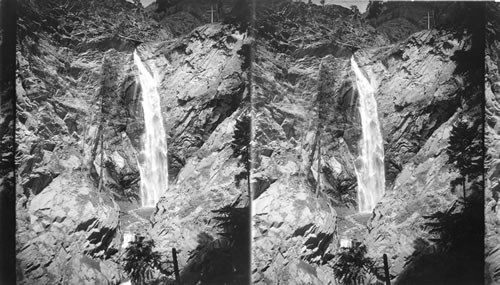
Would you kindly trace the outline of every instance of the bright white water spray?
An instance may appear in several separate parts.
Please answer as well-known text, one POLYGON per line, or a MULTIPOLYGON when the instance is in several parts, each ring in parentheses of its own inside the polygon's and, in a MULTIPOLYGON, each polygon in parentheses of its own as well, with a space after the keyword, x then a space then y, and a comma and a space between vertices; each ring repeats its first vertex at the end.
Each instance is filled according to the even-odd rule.
POLYGON ((160 97, 156 88, 156 82, 136 52, 134 52, 134 60, 139 72, 139 79, 142 90, 142 105, 144 113, 145 131, 142 139, 143 147, 139 159, 139 167, 141 179, 141 201, 143 207, 148 207, 155 206, 158 202, 161 196, 166 192, 168 185, 167 144, 161 111, 160 102, 160 97))
POLYGON ((374 95, 375 89, 370 82, 361 71, 353 58, 351 58, 351 66, 356 78, 356 87, 358 91, 360 104, 359 109, 361 119, 362 131, 362 138, 360 142, 360 155, 356 161, 355 167, 358 185, 358 199, 359 211, 363 213, 372 211, 377 203, 383 195, 385 190, 385 181, 384 158, 383 142, 377 110, 377 104, 374 95))

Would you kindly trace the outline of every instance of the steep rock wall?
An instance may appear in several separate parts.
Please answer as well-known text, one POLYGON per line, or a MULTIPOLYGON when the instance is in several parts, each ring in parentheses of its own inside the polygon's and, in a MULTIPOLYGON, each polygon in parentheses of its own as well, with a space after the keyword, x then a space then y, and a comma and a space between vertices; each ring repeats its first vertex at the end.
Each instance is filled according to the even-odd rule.
POLYGON ((174 246, 178 251, 180 267, 186 265, 191 254, 202 242, 203 237, 210 236, 215 239, 219 236, 216 226, 215 215, 212 211, 232 203, 241 197, 241 207, 248 203, 248 191, 247 182, 236 183, 235 176, 244 170, 233 151, 232 145, 236 121, 249 114, 250 106, 247 83, 248 39, 246 33, 240 32, 236 26, 217 24, 210 24, 198 28, 188 35, 176 41, 144 45, 139 48, 139 54, 149 66, 158 81, 164 122, 167 134, 171 183, 168 191, 158 205, 152 218, 153 224, 152 235, 161 250, 169 253, 174 246))
POLYGON ((255 59, 252 66, 252 101, 254 109, 253 122, 255 140, 252 177, 253 195, 253 282, 257 284, 274 284, 282 280, 288 284, 326 284, 332 280, 333 272, 327 264, 338 247, 338 217, 331 200, 335 199, 327 190, 330 182, 327 177, 332 173, 342 173, 342 180, 349 180, 352 170, 352 158, 344 153, 348 147, 345 143, 337 142, 338 147, 335 151, 343 156, 334 158, 332 154, 332 140, 328 124, 323 124, 325 113, 334 111, 325 105, 324 93, 334 80, 340 81, 349 75, 343 68, 348 68, 345 62, 352 53, 361 46, 376 45, 386 42, 385 38, 369 27, 365 26, 347 9, 337 6, 320 7, 303 3, 289 3, 277 1, 268 6, 257 0, 255 59), (326 78, 327 62, 334 62, 338 64, 330 73, 332 78, 326 78))
MULTIPOLYGON (((379 83, 377 98, 384 133, 386 157, 386 166, 390 184, 384 197, 375 209, 372 217, 369 222, 369 233, 366 239, 369 249, 369 254, 378 259, 385 253, 389 256, 391 271, 396 275, 402 271, 410 256, 416 249, 416 239, 433 239, 423 218, 437 212, 446 212, 460 196, 451 190, 451 181, 458 177, 458 169, 448 162, 449 158, 445 150, 448 146, 451 127, 459 121, 465 120, 477 128, 477 133, 482 134, 481 88, 477 79, 481 69, 476 65, 470 65, 467 72, 461 72, 464 62, 460 60, 459 55, 466 52, 477 56, 477 51, 472 50, 472 37, 458 37, 455 33, 427 31, 415 34, 394 50, 373 55, 366 68, 379 75, 377 79, 379 83)), ((469 195, 476 191, 482 192, 482 189, 473 190, 469 189, 469 195)), ((358 59, 363 57, 361 50, 358 59)))
POLYGON ((18 1, 17 44, 17 77, 16 81, 17 105, 16 139, 18 143, 16 156, 17 184, 16 190, 17 240, 17 275, 19 284, 92 283, 117 283, 123 278, 117 256, 122 237, 118 218, 121 214, 115 201, 133 199, 138 176, 135 142, 141 134, 131 124, 138 110, 131 53, 139 41, 167 38, 169 34, 134 10, 134 5, 123 0, 101 3, 90 1, 75 3, 55 1, 18 1))

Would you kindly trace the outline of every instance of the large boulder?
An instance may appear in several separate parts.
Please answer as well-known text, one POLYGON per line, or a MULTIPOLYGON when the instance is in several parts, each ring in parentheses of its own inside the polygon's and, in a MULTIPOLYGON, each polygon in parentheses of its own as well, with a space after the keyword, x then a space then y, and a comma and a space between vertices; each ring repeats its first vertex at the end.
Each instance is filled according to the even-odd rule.
POLYGON ((301 184, 299 177, 292 176, 285 179, 281 179, 271 184, 265 192, 253 201, 252 207, 253 221, 253 256, 252 265, 254 269, 253 276, 253 284, 273 284, 277 280, 290 284, 326 284, 329 276, 324 276, 323 272, 328 270, 326 266, 321 266, 327 253, 336 246, 336 214, 326 201, 317 199, 307 186, 301 184))
POLYGON ((54 179, 49 186, 31 200, 29 204, 28 211, 22 218, 26 224, 21 224, 17 234, 18 260, 18 281, 22 284, 46 284, 79 282, 96 284, 116 282, 120 280, 120 275, 117 265, 110 260, 105 260, 117 251, 120 245, 119 220, 119 207, 107 194, 97 192, 85 178, 63 175, 54 179))

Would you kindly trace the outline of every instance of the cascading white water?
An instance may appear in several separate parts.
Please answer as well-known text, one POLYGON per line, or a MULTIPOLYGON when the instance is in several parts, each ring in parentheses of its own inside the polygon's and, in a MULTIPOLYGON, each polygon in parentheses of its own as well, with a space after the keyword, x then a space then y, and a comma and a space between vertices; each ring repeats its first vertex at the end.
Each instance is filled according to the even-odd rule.
POLYGON ((377 104, 374 95, 375 89, 370 82, 361 71, 353 58, 351 58, 351 66, 356 78, 356 87, 358 91, 360 104, 359 108, 362 128, 362 138, 360 142, 360 155, 356 161, 355 167, 358 185, 358 204, 360 212, 371 212, 384 193, 385 189, 385 181, 384 158, 383 142, 377 110, 377 104))
POLYGON ((160 98, 156 86, 156 81, 149 72, 136 52, 134 52, 134 60, 139 72, 139 79, 142 90, 142 105, 144 113, 145 131, 142 139, 143 147, 139 159, 139 167, 141 179, 141 201, 143 207, 148 207, 155 206, 168 187, 167 141, 161 113, 160 102, 160 98))

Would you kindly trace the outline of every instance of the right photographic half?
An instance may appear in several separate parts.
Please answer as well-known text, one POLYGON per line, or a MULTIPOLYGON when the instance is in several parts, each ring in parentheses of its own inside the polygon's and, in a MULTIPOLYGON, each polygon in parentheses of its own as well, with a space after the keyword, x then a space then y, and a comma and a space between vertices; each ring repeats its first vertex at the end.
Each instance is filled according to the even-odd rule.
POLYGON ((499 162, 497 119, 500 113, 498 64, 499 60, 499 4, 479 2, 308 1, 300 2, 280 0, 256 1, 254 60, 252 65, 253 147, 251 180, 253 192, 252 213, 252 279, 254 284, 484 284, 486 279, 491 285, 500 274, 499 219, 496 212, 499 162), (485 118, 488 153, 484 154, 485 118), (485 183, 488 187, 485 224, 485 183))

